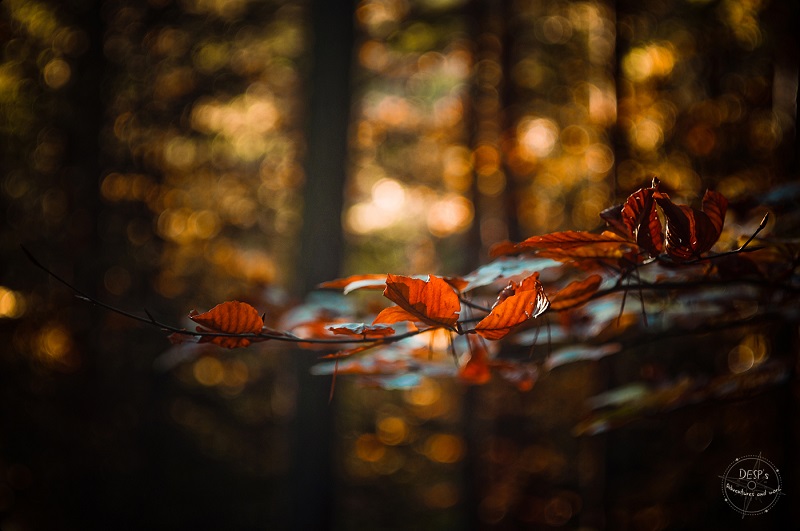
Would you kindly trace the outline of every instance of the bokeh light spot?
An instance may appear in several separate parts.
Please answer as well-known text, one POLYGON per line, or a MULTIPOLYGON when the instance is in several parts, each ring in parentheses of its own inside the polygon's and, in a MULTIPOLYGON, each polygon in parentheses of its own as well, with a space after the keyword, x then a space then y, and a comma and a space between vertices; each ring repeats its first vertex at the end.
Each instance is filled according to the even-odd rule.
POLYGON ((728 364, 730 371, 737 374, 745 372, 751 369, 755 362, 755 356, 753 350, 747 345, 740 344, 731 349, 728 355, 728 364))
POLYGON ((404 420, 400 417, 394 416, 388 416, 380 419, 377 424, 377 436, 382 443, 393 446, 398 445, 404 442, 408 434, 408 426, 404 420))
POLYGON ((428 378, 422 378, 420 384, 408 390, 405 395, 405 400, 410 404, 417 406, 431 406, 440 400, 442 393, 441 386, 435 380, 428 378))
POLYGON ((65 61, 61 59, 53 59, 44 66, 43 73, 44 79, 46 84, 53 89, 57 89, 61 88, 69 82, 72 73, 69 64, 65 61))
POLYGON ((556 123, 551 120, 542 118, 528 120, 523 120, 518 127, 518 135, 520 143, 525 152, 529 155, 537 157, 547 157, 553 150, 559 137, 559 129, 556 123))
POLYGON ((424 454, 433 461, 441 463, 454 463, 460 461, 463 457, 465 449, 463 441, 458 436, 447 434, 435 434, 426 439, 424 447, 424 454))
POLYGON ((391 212, 396 212, 400 210, 404 207, 406 197, 404 187, 397 181, 393 179, 385 178, 378 181, 372 188, 372 200, 377 207, 383 210, 391 212))
POLYGON ((25 299, 21 293, 14 291, 0 285, 0 318, 6 318, 15 319, 21 317, 25 312, 26 306, 25 299))
POLYGON ((445 237, 457 232, 462 232, 468 228, 473 218, 473 209, 471 201, 460 195, 449 195, 435 202, 428 212, 427 221, 428 228, 433 235, 439 237, 445 237))
POLYGON ((205 386, 214 386, 218 385, 222 382, 225 375, 223 365, 217 358, 209 356, 202 356, 193 364, 193 375, 197 382, 205 386))
POLYGON ((560 496, 555 496, 546 502, 544 509, 544 518, 547 524, 551 526, 558 527, 565 525, 573 517, 573 509, 571 503, 566 499, 560 496))
POLYGON ((104 288, 110 293, 117 296, 122 295, 130 288, 131 282, 131 276, 128 270, 119 266, 113 266, 106 271, 104 275, 104 288))
POLYGON ((382 459, 386 453, 386 446, 378 439, 376 435, 370 433, 366 433, 359 436, 355 443, 355 452, 357 457, 362 460, 373 463, 382 459))
POLYGON ((450 482, 439 482, 424 489, 422 495, 422 502, 428 507, 435 509, 444 509, 452 507, 458 503, 460 496, 459 490, 457 486, 450 482))

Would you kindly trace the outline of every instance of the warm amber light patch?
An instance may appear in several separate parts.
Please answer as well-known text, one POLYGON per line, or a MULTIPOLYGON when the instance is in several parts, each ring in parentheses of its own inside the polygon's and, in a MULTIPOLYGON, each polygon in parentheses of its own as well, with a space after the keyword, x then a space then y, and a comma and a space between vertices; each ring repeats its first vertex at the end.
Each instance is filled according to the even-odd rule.
POLYGON ((193 374, 197 382, 205 386, 215 386, 222 382, 225 375, 222 363, 216 358, 208 356, 203 356, 194 363, 193 370, 193 374))
POLYGON ((358 437, 355 444, 355 452, 357 457, 361 460, 374 463, 382 459, 386 453, 386 448, 384 445, 374 434, 366 433, 358 437))
POLYGON ((436 434, 431 436, 425 441, 424 450, 424 454, 433 461, 441 463, 454 463, 459 461, 463 458, 465 450, 464 444, 461 438, 450 434, 436 434))
POLYGON ((407 391, 405 395, 405 400, 409 403, 416 406, 431 406, 440 400, 442 392, 441 386, 435 380, 428 378, 423 378, 420 384, 407 391))
POLYGON ((50 87, 54 89, 59 89, 69 82, 72 73, 69 64, 63 60, 59 59, 53 59, 44 66, 43 73, 45 83, 50 87))
POLYGON ((21 317, 25 312, 26 305, 25 300, 22 294, 4 287, 0 285, 0 318, 9 318, 13 319, 21 317))
POLYGON ((445 509, 453 506, 458 503, 460 496, 459 488, 451 482, 439 482, 424 489, 421 499, 424 504, 428 507, 436 509, 445 509))
POLYGON ((380 441, 387 445, 395 446, 404 442, 408 434, 409 430, 405 420, 400 417, 394 416, 381 418, 377 424, 377 435, 380 441))

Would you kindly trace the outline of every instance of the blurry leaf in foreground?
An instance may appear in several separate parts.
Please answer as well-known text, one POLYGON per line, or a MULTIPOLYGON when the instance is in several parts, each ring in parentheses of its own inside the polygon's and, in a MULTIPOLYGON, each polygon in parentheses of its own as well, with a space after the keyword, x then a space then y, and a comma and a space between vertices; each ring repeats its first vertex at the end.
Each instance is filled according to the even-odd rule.
POLYGON ((385 390, 405 390, 413 388, 421 384, 424 377, 417 373, 406 373, 393 376, 385 376, 375 378, 375 385, 385 390))
POLYGON ((526 392, 531 390, 538 379, 539 374, 539 370, 536 364, 532 363, 512 362, 506 362, 495 360, 489 364, 502 378, 516 386, 519 391, 526 392))
POLYGON ((725 374, 716 377, 707 383, 697 378, 685 377, 653 387, 640 383, 632 383, 622 387, 605 392, 590 399, 589 404, 593 411, 572 430, 576 436, 599 434, 619 427, 651 414, 668 411, 713 399, 726 399, 742 397, 765 391, 789 378, 792 370, 791 365, 784 361, 765 362, 741 374, 725 374))
POLYGON ((317 286, 321 289, 342 289, 345 295, 353 291, 361 289, 384 289, 386 281, 387 275, 383 274, 365 274, 363 275, 354 275, 344 278, 323 282, 317 286))
POLYGON ((391 326, 384 324, 373 324, 371 325, 363 323, 343 323, 328 327, 328 329, 337 335, 348 335, 362 338, 383 337, 392 335, 396 332, 391 326))
POLYGON ((564 348, 557 351, 550 355, 545 361, 544 366, 544 370, 551 370, 559 366, 580 361, 594 361, 619 352, 623 346, 617 343, 611 343, 599 346, 582 346, 578 345, 564 348))
POLYGON ((591 299, 591 298, 597 291, 602 282, 602 278, 599 274, 594 274, 582 280, 577 280, 572 282, 560 290, 549 296, 551 310, 558 311, 576 307, 591 299))
POLYGON ((535 256, 524 255, 522 256, 502 256, 484 265, 464 276, 463 280, 467 282, 461 290, 465 292, 481 287, 489 285, 500 279, 507 279, 513 277, 526 277, 536 272, 540 272, 551 267, 561 267, 560 263, 552 259, 535 256))
POLYGON ((459 370, 459 377, 466 382, 476 384, 483 384, 487 382, 491 379, 491 374, 488 363, 488 353, 484 342, 471 335, 468 336, 469 348, 469 352, 467 361, 459 370))

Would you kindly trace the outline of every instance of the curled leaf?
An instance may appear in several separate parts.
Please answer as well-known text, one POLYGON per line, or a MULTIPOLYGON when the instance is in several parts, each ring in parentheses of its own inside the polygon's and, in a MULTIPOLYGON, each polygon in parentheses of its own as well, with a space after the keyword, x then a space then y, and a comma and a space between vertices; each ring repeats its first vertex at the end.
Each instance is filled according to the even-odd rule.
POLYGON ((711 191, 706 191, 703 202, 703 212, 687 206, 674 204, 666 195, 656 194, 655 199, 662 210, 666 219, 666 236, 665 249, 668 255, 678 261, 685 261, 696 258, 711 249, 718 239, 722 229, 727 208, 727 201, 721 194, 711 191))
POLYGON ((630 233, 622 218, 622 210, 624 206, 622 203, 605 209, 600 212, 599 215, 607 224, 612 231, 620 235, 625 236, 629 235, 630 233))
POLYGON ((550 308, 555 311, 559 311, 578 306, 589 300, 597 291, 602 281, 602 277, 598 274, 594 274, 582 280, 577 280, 572 282, 549 297, 550 301, 550 308))
POLYGON ((396 303, 400 309, 406 312, 405 316, 397 310, 388 308, 380 313, 373 323, 389 324, 403 320, 418 321, 437 327, 454 328, 460 311, 460 302, 458 296, 453 287, 441 278, 431 274, 428 281, 405 276, 388 274, 384 296, 396 303))
POLYGON ((514 295, 518 286, 513 281, 509 281, 509 283, 501 290, 492 306, 492 309, 504 301, 508 298, 514 295))
POLYGON ((659 219, 654 196, 657 192, 657 182, 654 182, 654 187, 639 189, 628 197, 622 208, 621 214, 622 220, 630 235, 635 239, 637 244, 651 256, 656 257, 663 251, 663 229, 659 219))
MULTIPOLYGON (((201 326, 197 327, 198 332, 207 333, 236 334, 259 334, 263 327, 263 321, 257 310, 249 304, 237 301, 229 301, 220 304, 205 313, 191 312, 189 317, 201 326)), ((255 338, 222 336, 203 336, 199 342, 211 342, 227 348, 247 347, 255 338)))
POLYGON ((496 340, 503 338, 510 332, 512 328, 532 318, 539 316, 548 308, 549 302, 542 285, 537 272, 517 284, 512 283, 511 290, 506 292, 506 296, 495 305, 489 314, 476 325, 475 330, 478 334, 487 339, 496 340))

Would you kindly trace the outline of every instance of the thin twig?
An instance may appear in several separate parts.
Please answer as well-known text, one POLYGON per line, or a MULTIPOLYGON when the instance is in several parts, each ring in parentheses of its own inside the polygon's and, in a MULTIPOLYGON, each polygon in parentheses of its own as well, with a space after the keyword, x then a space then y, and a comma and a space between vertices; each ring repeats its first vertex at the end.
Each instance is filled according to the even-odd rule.
MULTIPOLYGON (((456 368, 458 368, 458 357, 457 353, 455 349, 454 341, 451 333, 448 334, 449 348, 456 368)), ((470 347, 471 352, 471 344, 468 339, 467 343, 470 347)))
POLYGON ((335 345, 367 343, 388 344, 426 332, 429 329, 419 329, 395 335, 378 338, 303 338, 287 332, 272 333, 268 332, 252 333, 233 333, 202 331, 193 331, 173 326, 156 320, 148 310, 144 310, 146 317, 132 313, 109 304, 90 296, 39 262, 25 247, 21 246, 22 250, 33 264, 73 292, 77 298, 116 314, 137 322, 157 327, 164 331, 187 336, 212 338, 221 337, 239 338, 254 340, 272 340, 296 343, 323 344, 335 345))
POLYGON ((746 248, 766 226, 769 218, 769 213, 766 213, 759 225, 752 235, 748 239, 747 241, 738 248, 733 250, 701 257, 681 263, 688 265, 720 258, 746 252, 753 252, 761 249, 764 247, 746 248))
POLYGON ((646 328, 648 325, 648 320, 645 308, 645 304, 643 291, 641 287, 641 277, 637 267, 636 272, 636 276, 638 284, 638 292, 640 300, 641 309, 644 325, 646 328))
POLYGON ((471 308, 488 313, 491 313, 491 308, 486 307, 473 302, 469 299, 459 296, 459 301, 467 307, 471 308))

